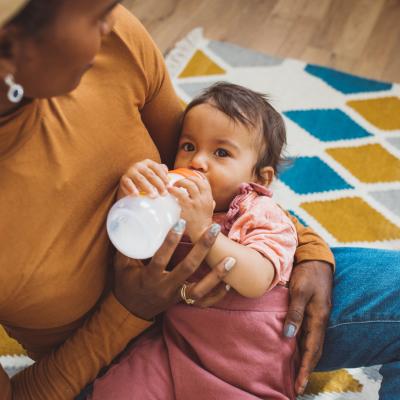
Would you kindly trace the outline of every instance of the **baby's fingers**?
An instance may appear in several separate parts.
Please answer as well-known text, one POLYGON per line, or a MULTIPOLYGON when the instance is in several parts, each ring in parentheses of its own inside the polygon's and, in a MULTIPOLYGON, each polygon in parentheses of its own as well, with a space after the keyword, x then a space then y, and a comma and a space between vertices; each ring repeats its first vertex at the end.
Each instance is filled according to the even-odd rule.
POLYGON ((162 180, 161 178, 157 176, 155 172, 147 167, 140 170, 135 170, 130 173, 130 176, 134 183, 140 191, 152 197, 157 197, 159 194, 163 195, 167 194, 166 184, 162 180))
POLYGON ((170 194, 176 198, 181 206, 183 206, 186 202, 190 200, 189 196, 187 191, 181 188, 174 186, 168 187, 168 189, 170 194))
POLYGON ((151 163, 153 164, 149 165, 149 168, 153 170, 156 175, 160 178, 165 185, 169 185, 168 168, 165 164, 151 163))
POLYGON ((139 195, 139 191, 135 184, 133 182, 128 176, 125 175, 121 178, 120 183, 120 190, 122 191, 123 195, 128 196, 130 195, 137 196, 139 195))
POLYGON ((151 160, 145 160, 135 164, 129 168, 125 175, 133 182, 139 192, 143 192, 151 197, 157 197, 158 194, 165 195, 167 194, 168 176, 167 172, 168 170, 166 166, 155 162, 151 160))
POLYGON ((168 194, 167 188, 169 181, 166 166, 159 164, 154 163, 150 165, 144 174, 158 192, 159 194, 164 195, 168 194))

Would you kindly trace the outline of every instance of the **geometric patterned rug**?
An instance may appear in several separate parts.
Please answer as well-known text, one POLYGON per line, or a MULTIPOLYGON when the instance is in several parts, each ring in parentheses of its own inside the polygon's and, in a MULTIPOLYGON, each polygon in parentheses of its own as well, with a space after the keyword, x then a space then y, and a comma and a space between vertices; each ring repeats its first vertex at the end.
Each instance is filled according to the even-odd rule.
POLYGON ((167 55, 166 59, 177 93, 185 104, 214 82, 223 80, 239 84, 269 95, 272 103, 284 116, 288 133, 288 154, 292 159, 290 167, 284 170, 275 184, 275 196, 281 204, 293 212, 306 224, 311 226, 332 246, 358 246, 400 249, 400 85, 371 80, 291 59, 280 59, 224 42, 207 40, 202 35, 201 29, 195 29, 167 55))
MULTIPOLYGON (((283 171, 274 185, 275 197, 279 203, 316 231, 332 246, 359 246, 400 249, 400 86, 361 78, 326 68, 290 59, 281 59, 223 42, 204 39, 201 29, 195 29, 165 57, 177 92, 183 103, 187 103, 204 88, 217 81, 223 80, 243 85, 257 91, 267 93, 272 103, 284 116, 288 133, 288 153, 292 160, 291 166, 283 171)), ((313 374, 305 395, 298 399, 329 400, 376 400, 381 378, 377 367, 364 368, 313 374)), ((10 376, 32 363, 23 350, 15 341, 9 339, 0 326, 0 361, 10 376)))
MULTIPOLYGON (((284 169, 274 184, 274 196, 279 203, 316 231, 332 246, 360 246, 393 249, 400 249, 400 85, 366 79, 331 69, 291 59, 281 59, 224 42, 209 40, 204 37, 201 28, 197 28, 175 46, 165 58, 176 90, 183 103, 187 103, 205 88, 218 81, 227 81, 245 86, 268 95, 274 107, 284 115, 288 134, 288 144, 287 153, 291 160, 290 166, 284 169)), ((298 399, 326 400, 330 399, 377 400, 381 377, 377 367, 372 367, 313 374, 305 395, 298 399)))

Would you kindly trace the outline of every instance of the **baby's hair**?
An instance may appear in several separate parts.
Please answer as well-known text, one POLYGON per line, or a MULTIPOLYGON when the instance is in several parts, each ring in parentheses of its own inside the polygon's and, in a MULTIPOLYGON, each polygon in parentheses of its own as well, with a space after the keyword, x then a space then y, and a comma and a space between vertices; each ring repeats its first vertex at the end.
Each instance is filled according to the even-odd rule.
POLYGON ((195 106, 207 103, 215 107, 234 121, 240 123, 250 129, 257 129, 260 134, 259 136, 260 140, 256 145, 259 150, 259 155, 257 163, 254 167, 254 171, 258 178, 262 178, 261 173, 261 169, 267 166, 271 166, 277 174, 281 165, 286 162, 283 154, 283 150, 286 144, 286 131, 284 122, 282 116, 271 106, 266 95, 251 90, 242 86, 225 82, 217 82, 205 90, 197 97, 190 102, 184 112, 183 117, 195 106))

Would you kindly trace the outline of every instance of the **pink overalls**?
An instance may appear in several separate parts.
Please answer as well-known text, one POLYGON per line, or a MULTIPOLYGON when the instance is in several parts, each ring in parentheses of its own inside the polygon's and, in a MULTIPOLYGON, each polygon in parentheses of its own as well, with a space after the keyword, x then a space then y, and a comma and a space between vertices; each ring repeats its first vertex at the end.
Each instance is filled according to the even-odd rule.
MULTIPOLYGON (((262 186, 250 183, 241 185, 240 194, 233 200, 227 215, 216 215, 215 219, 222 224, 223 231, 230 239, 255 249, 270 260, 275 268, 275 278, 270 290, 259 299, 244 298, 232 289, 221 302, 211 308, 203 309, 181 303, 170 308, 165 314, 161 325, 146 333, 129 348, 118 364, 111 367, 106 375, 95 381, 92 399, 183 400, 206 400, 295 399, 294 384, 298 359, 296 339, 283 338, 283 324, 288 308, 288 290, 285 286, 289 279, 297 242, 297 233, 289 218, 271 199, 271 192, 262 186)), ((191 244, 182 242, 172 261, 172 266, 190 250, 191 244)), ((210 268, 204 264, 194 279, 207 272, 210 268)))

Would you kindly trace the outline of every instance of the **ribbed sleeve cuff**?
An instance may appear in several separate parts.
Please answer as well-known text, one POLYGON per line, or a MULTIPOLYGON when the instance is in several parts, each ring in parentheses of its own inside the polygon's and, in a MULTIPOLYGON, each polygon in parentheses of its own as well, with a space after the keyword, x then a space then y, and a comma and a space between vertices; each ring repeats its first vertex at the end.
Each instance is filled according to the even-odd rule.
POLYGON ((309 261, 320 261, 325 262, 331 265, 334 273, 335 269, 335 260, 333 254, 330 249, 324 246, 320 246, 310 246, 298 247, 295 254, 295 264, 298 264, 302 262, 309 261))
POLYGON ((118 335, 123 343, 138 335, 152 325, 154 322, 141 319, 132 314, 117 300, 113 293, 110 293, 104 301, 102 305, 103 311, 107 316, 107 319, 113 328, 119 328, 114 331, 119 331, 118 335))

